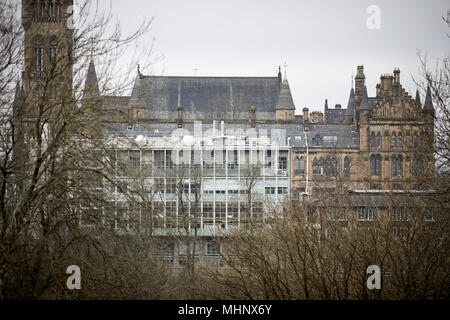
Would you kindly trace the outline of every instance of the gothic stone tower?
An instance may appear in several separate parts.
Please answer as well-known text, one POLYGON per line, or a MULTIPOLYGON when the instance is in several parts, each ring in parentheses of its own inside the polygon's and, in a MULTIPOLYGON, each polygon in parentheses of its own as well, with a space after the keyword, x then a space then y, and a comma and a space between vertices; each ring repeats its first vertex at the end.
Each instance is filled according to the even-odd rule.
POLYGON ((36 100, 41 101, 44 94, 51 99, 55 99, 59 95, 63 93, 66 95, 71 94, 72 81, 72 64, 70 60, 72 56, 72 31, 69 25, 69 9, 73 4, 73 0, 22 0, 22 23, 24 30, 24 70, 22 76, 22 85, 27 96, 26 105, 19 112, 27 118, 36 114, 36 100))
POLYGON ((61 115, 61 111, 66 107, 66 101, 72 97, 72 31, 68 26, 68 9, 73 4, 73 0, 22 0, 22 23, 24 30, 24 69, 22 73, 22 83, 17 85, 16 94, 13 108, 16 143, 13 154, 15 166, 19 168, 24 168, 30 153, 27 142, 29 138, 38 135, 36 121, 49 123, 52 128, 52 120, 56 114, 61 115))

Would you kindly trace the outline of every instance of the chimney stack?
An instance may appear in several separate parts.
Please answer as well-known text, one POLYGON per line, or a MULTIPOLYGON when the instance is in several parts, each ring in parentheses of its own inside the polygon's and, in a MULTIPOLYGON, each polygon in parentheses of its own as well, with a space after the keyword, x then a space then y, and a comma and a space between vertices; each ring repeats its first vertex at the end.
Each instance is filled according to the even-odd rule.
POLYGON ((356 106, 359 107, 361 100, 365 83, 364 67, 364 65, 357 66, 357 73, 355 77, 355 98, 356 106))
POLYGON ((400 72, 399 68, 395 68, 393 72, 394 74, 394 84, 400 84, 400 72))
POLYGON ((311 122, 314 123, 323 123, 323 113, 319 111, 315 111, 311 113, 311 122))
POLYGON ((309 127, 309 120, 308 118, 309 110, 308 108, 304 108, 303 111, 303 124, 306 131, 308 131, 309 127))

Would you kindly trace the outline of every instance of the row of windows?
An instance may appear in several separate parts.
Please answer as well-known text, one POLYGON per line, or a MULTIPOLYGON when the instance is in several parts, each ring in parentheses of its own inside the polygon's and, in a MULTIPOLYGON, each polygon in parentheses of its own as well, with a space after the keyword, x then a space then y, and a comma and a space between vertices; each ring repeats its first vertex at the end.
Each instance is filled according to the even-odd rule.
POLYGON ((34 0, 31 5, 32 12, 34 16, 34 17, 43 18, 58 18, 62 17, 62 11, 61 0, 34 0))
POLYGON ((287 194, 288 192, 288 188, 286 187, 277 187, 279 188, 271 187, 265 187, 265 194, 275 194, 276 189, 277 190, 277 194, 287 194))
MULTIPOLYGON (((145 150, 141 151, 137 150, 120 150, 118 151, 112 151, 108 152, 108 156, 111 165, 115 168, 117 164, 117 160, 131 168, 151 168, 154 162, 154 169, 165 169, 174 167, 174 163, 172 160, 172 150, 155 150, 153 154, 151 150, 145 150)), ((211 151, 211 159, 204 159, 203 161, 211 161, 211 163, 204 163, 203 168, 207 170, 224 170, 227 168, 230 170, 237 170, 242 165, 246 165, 250 164, 249 150, 241 151, 241 163, 239 163, 237 156, 238 151, 228 152, 228 160, 227 155, 223 150, 219 151, 211 151)), ((288 156, 278 156, 278 170, 287 170, 288 166, 288 156)), ((272 163, 271 158, 266 158, 266 168, 272 168, 272 163)), ((194 159, 195 153, 191 151, 191 163, 195 164, 198 159, 194 159)), ((185 163, 184 167, 188 169, 190 165, 186 164, 185 163)), ((100 154, 96 157, 101 158, 100 154)), ((180 159, 183 157, 181 154, 180 159)))
MULTIPOLYGON (((44 48, 40 47, 35 47, 34 56, 35 54, 35 71, 40 72, 44 71, 44 48)), ((51 45, 49 49, 49 53, 50 61, 54 61, 55 57, 57 56, 58 50, 56 46, 57 45, 51 45)))
MULTIPOLYGON (((382 155, 376 154, 378 155, 372 155, 370 159, 371 171, 371 175, 381 176, 382 159, 382 155)), ((392 176, 402 176, 403 157, 400 155, 393 155, 392 158, 392 163, 391 170, 392 176)), ((423 158, 414 158, 411 171, 414 176, 421 176, 423 173, 423 158)))
MULTIPOLYGON (((376 218, 380 216, 381 210, 391 210, 391 221, 411 221, 411 212, 405 207, 400 207, 388 209, 389 208, 365 207, 359 207, 356 211, 356 216, 359 221, 372 221, 376 218)), ((326 215, 327 220, 332 221, 338 220, 343 221, 348 221, 348 211, 344 209, 335 207, 327 208, 326 215)), ((425 221, 433 221, 433 215, 431 210, 427 209, 423 211, 424 216, 423 217, 425 221)))
MULTIPOLYGON (((338 163, 335 157, 327 157, 326 159, 322 158, 319 159, 315 158, 313 160, 313 175, 323 175, 324 173, 328 176, 333 176, 337 175, 338 171, 338 163)), ((344 164, 343 173, 347 178, 350 174, 350 160, 347 156, 344 160, 344 164)), ((298 175, 299 174, 304 174, 304 161, 302 157, 299 161, 303 161, 303 167, 303 171, 299 171, 298 175)), ((299 164, 301 168, 302 164, 299 164)))
MULTIPOLYGON (((391 136, 391 148, 403 148, 403 136, 401 132, 396 133, 394 131, 391 136)), ((381 148, 382 144, 381 133, 379 132, 375 134, 375 132, 370 133, 370 147, 373 148, 381 148)), ((420 146, 422 143, 423 138, 422 135, 418 135, 416 131, 412 137, 413 146, 416 147, 420 146)))

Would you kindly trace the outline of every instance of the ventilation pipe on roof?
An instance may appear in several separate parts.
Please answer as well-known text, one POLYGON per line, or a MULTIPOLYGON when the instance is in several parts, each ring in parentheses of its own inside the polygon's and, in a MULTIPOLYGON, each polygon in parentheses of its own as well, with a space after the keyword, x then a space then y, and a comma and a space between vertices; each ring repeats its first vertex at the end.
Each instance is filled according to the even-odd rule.
POLYGON ((308 144, 307 131, 304 130, 305 141, 306 151, 306 179, 305 194, 308 195, 309 193, 309 149, 308 144))
POLYGON ((256 108, 253 106, 251 106, 250 109, 250 122, 251 128, 255 128, 256 126, 256 108))
POLYGON ((183 114, 183 108, 182 106, 178 106, 177 109, 178 112, 177 117, 177 124, 178 128, 182 128, 183 126, 183 118, 182 120, 183 114))

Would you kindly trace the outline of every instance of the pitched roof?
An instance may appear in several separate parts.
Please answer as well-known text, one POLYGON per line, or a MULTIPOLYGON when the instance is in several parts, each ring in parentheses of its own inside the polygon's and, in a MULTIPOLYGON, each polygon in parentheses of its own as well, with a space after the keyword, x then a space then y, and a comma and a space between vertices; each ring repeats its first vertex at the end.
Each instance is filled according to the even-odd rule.
POLYGON ((251 106, 256 107, 257 119, 260 112, 269 112, 274 113, 280 92, 279 77, 210 77, 154 76, 138 76, 131 94, 130 103, 136 103, 146 108, 158 119, 171 119, 176 116, 176 112, 179 99, 185 116, 191 114, 204 118, 204 114, 217 113, 223 113, 227 115, 225 119, 231 114, 235 115, 242 114, 236 118, 248 119, 248 111, 251 106))
POLYGON ((87 97, 98 96, 100 93, 95 67, 93 60, 91 60, 89 65, 88 72, 86 77, 84 97, 86 98, 87 97))
POLYGON ((423 110, 432 111, 434 111, 434 108, 431 96, 431 91, 429 86, 427 86, 427 90, 426 97, 424 105, 423 110))
POLYGON ((420 90, 416 89, 416 94, 415 101, 420 107, 421 105, 420 96, 419 91, 420 90))
POLYGON ((346 114, 347 110, 345 109, 329 109, 325 111, 326 113, 327 123, 332 124, 337 124, 342 123, 344 119, 344 115, 346 114))
POLYGON ((354 115, 355 105, 355 95, 354 90, 352 87, 350 94, 346 111, 345 110, 345 115, 348 116, 352 116, 354 115))
POLYGON ((365 85, 364 87, 362 97, 361 99, 360 110, 370 110, 370 107, 368 98, 367 89, 365 85))
POLYGON ((281 86, 280 92, 276 106, 277 111, 278 110, 295 110, 295 106, 292 97, 289 85, 287 79, 284 79, 281 86))

